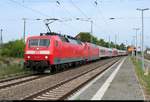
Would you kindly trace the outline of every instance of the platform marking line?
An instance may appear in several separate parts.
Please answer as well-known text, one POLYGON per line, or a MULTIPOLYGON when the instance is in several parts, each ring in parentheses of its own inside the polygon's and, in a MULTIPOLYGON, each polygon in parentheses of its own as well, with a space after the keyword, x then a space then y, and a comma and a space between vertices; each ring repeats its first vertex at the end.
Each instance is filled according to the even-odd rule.
POLYGON ((116 71, 112 71, 114 72, 110 75, 102 86, 92 98, 91 100, 101 100, 108 88, 115 77, 117 73, 121 67, 124 62, 126 58, 125 57, 122 61, 115 70, 116 71))
POLYGON ((74 100, 81 94, 86 90, 94 83, 104 75, 112 68, 118 64, 120 60, 118 61, 109 68, 107 69, 103 72, 97 77, 93 79, 90 83, 86 85, 73 95, 66 100, 74 100))

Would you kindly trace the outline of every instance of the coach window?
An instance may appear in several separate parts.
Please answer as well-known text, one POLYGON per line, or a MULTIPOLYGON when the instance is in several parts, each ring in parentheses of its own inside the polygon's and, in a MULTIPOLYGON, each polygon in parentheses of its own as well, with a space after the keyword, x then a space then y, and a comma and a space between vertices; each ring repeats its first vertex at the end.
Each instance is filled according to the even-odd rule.
POLYGON ((102 49, 101 52, 103 54, 105 54, 105 50, 102 49))

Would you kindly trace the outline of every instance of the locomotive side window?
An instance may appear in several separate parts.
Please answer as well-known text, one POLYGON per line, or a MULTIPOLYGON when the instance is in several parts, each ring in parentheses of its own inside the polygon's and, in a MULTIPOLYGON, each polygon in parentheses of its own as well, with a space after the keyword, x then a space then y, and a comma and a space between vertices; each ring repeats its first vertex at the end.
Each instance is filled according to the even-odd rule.
POLYGON ((76 40, 68 38, 69 42, 73 44, 78 44, 78 42, 76 40))
POLYGON ((77 43, 82 45, 82 42, 79 40, 77 40, 77 43))
POLYGON ((69 40, 62 36, 59 38, 64 42, 69 42, 69 40))

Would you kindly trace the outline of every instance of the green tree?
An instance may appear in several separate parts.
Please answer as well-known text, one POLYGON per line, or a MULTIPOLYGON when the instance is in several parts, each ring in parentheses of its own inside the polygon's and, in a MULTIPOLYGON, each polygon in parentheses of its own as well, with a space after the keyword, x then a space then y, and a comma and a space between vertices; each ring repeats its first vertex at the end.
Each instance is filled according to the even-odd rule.
POLYGON ((105 42, 104 47, 110 48, 109 47, 109 43, 107 42, 105 42))
POLYGON ((113 48, 115 47, 115 44, 112 42, 110 42, 110 47, 113 48))
POLYGON ((99 39, 98 43, 99 43, 100 46, 105 46, 105 42, 104 39, 99 39))
POLYGON ((84 42, 90 42, 91 41, 91 37, 90 33, 86 32, 80 32, 76 37, 80 40, 84 42))
POLYGON ((16 41, 11 41, 5 44, 4 45, 2 48, 2 53, 1 51, 2 55, 2 56, 13 57, 23 57, 25 45, 23 41, 24 40, 14 40, 16 41))
POLYGON ((98 41, 97 37, 93 37, 92 35, 92 43, 93 43, 98 45, 98 41))
POLYGON ((122 42, 120 45, 120 50, 126 50, 126 48, 124 44, 122 42))
POLYGON ((116 48, 120 50, 120 46, 117 44, 116 43, 116 48))
POLYGON ((109 43, 109 42, 104 41, 104 39, 98 39, 97 37, 93 36, 88 32, 81 32, 75 37, 84 42, 91 42, 91 36, 92 38, 92 43, 97 44, 97 45, 109 48, 110 45, 110 48, 115 48, 116 46, 117 49, 124 50, 127 48, 125 46, 122 42, 119 46, 119 44, 115 44, 112 42, 109 43))

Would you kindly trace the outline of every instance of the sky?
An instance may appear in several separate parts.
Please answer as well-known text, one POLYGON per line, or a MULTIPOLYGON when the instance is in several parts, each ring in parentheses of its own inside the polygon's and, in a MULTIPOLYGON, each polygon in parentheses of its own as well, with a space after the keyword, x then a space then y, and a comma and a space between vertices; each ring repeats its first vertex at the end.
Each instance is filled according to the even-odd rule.
MULTIPOLYGON (((47 32, 47 29, 43 21, 44 19, 53 18, 57 18, 63 20, 63 22, 56 21, 49 26, 53 32, 57 32, 69 35, 74 36, 81 32, 91 32, 91 27, 90 22, 76 20, 76 18, 81 18, 85 20, 90 17, 93 22, 93 35, 100 39, 101 38, 105 40, 105 41, 109 41, 110 36, 110 41, 115 42, 115 34, 117 37, 117 44, 124 43, 130 45, 135 43, 135 37, 136 33, 134 28, 140 28, 138 32, 138 47, 140 44, 141 26, 141 12, 135 9, 140 8, 150 8, 150 0, 6 0, 0 0, 0 29, 3 29, 3 42, 7 42, 12 40, 21 39, 23 36, 23 27, 24 27, 22 18, 27 18, 26 23, 26 37, 31 36, 38 35, 41 33, 47 32), (35 20, 39 18, 43 20, 35 20), (98 2, 96 6, 95 1, 98 2), (60 3, 58 5, 57 1, 60 3), (116 19, 109 19, 114 18, 116 19)), ((146 10, 148 11, 144 11, 144 47, 150 47, 150 29, 150 10, 146 10)))

